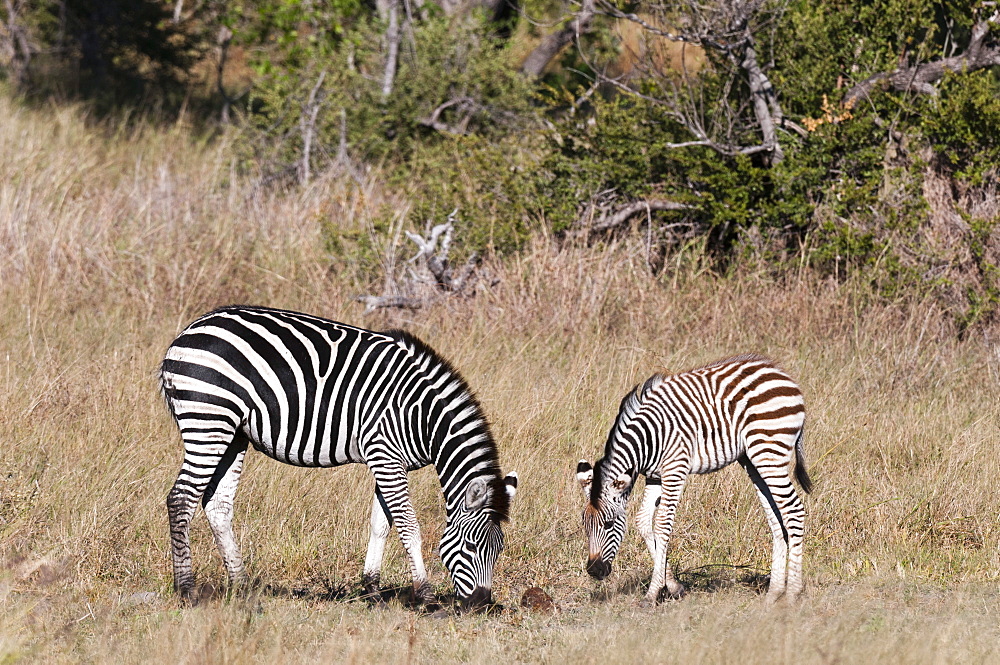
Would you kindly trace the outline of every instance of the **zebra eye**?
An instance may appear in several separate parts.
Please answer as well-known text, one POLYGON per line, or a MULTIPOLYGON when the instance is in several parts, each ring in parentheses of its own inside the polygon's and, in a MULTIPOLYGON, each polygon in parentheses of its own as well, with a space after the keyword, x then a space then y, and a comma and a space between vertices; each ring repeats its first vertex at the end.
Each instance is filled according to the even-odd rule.
POLYGON ((614 525, 614 521, 612 520, 606 520, 603 525, 606 530, 610 530, 612 529, 614 525))
POLYGON ((475 542, 467 540, 464 545, 464 549, 471 554, 475 554, 478 548, 475 542))

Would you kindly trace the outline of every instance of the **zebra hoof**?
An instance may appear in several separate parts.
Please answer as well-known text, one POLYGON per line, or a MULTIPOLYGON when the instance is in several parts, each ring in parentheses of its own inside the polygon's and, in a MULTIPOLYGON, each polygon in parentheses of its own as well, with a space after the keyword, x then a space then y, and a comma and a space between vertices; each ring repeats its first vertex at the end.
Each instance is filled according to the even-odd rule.
POLYGON ((421 609, 424 614, 435 615, 440 612, 444 612, 445 611, 440 602, 439 603, 435 597, 429 600, 423 600, 420 604, 421 609))
POLYGON ((648 609, 653 607, 657 604, 654 601, 646 597, 644 597, 639 603, 639 607, 643 609, 648 609))
POLYGON ((191 607, 197 605, 198 601, 198 594, 193 584, 189 586, 178 587, 177 591, 180 601, 182 607, 191 607))
POLYGON ((432 613, 443 608, 428 584, 423 584, 420 588, 414 589, 413 598, 414 604, 422 608, 423 612, 432 613))
POLYGON ((661 589, 660 596, 661 601, 664 600, 679 600, 687 595, 687 590, 681 583, 674 582, 675 586, 668 585, 661 589))
POLYGON ((774 593, 768 592, 765 598, 765 607, 773 607, 779 604, 786 596, 784 592, 778 592, 774 593))
POLYGON ((362 599, 375 607, 385 607, 387 604, 381 593, 379 576, 373 575, 364 575, 362 582, 362 599))

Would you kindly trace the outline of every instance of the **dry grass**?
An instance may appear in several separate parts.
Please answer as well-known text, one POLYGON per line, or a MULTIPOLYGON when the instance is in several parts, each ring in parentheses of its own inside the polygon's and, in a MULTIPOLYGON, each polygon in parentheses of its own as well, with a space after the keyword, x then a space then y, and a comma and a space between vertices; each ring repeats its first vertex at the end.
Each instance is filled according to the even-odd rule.
MULTIPOLYGON (((650 278, 630 249, 557 251, 542 241, 521 257, 493 267, 503 279, 496 291, 413 314, 361 318, 353 284, 330 269, 318 231, 320 223, 361 224, 387 200, 374 179, 365 184, 320 179, 305 192, 257 194, 229 168, 224 145, 194 146, 182 129, 133 132, 90 129, 73 108, 31 112, 0 101, 0 272, 0 563, 0 661, 312 662, 317 661, 513 661, 668 662, 965 662, 994 660, 1000 639, 997 603, 1000 415, 1000 345, 987 334, 959 341, 943 315, 927 304, 873 305, 863 290, 811 280, 775 284, 760 274, 725 280, 682 267, 683 278, 650 278), (251 573, 270 588, 250 602, 217 600, 184 610, 172 596, 164 499, 180 463, 180 442, 156 391, 155 369, 171 337, 195 314, 227 302, 249 302, 304 310, 371 327, 406 325, 460 366, 493 420, 505 470, 518 469, 522 481, 496 579, 496 596, 509 607, 499 615, 430 619, 396 606, 376 612, 357 601, 372 481, 362 468, 302 471, 252 455, 237 500, 237 530, 251 573), (672 558, 694 594, 649 612, 636 606, 651 565, 633 532, 610 579, 599 586, 584 575, 575 462, 598 452, 623 391, 659 367, 677 371, 744 350, 770 354, 799 379, 807 396, 807 453, 817 488, 807 502, 807 596, 798 607, 765 612, 757 583, 770 557, 768 531, 750 486, 739 468, 692 480, 682 502, 672 558), (561 606, 554 617, 517 611, 517 600, 525 587, 538 584, 561 606)), ((432 550, 442 530, 441 502, 432 471, 412 475, 433 579, 445 591, 447 576, 432 550)), ((204 519, 195 520, 194 560, 202 580, 219 585, 223 573, 204 519)), ((384 577, 390 585, 408 583, 398 544, 391 542, 384 577)))

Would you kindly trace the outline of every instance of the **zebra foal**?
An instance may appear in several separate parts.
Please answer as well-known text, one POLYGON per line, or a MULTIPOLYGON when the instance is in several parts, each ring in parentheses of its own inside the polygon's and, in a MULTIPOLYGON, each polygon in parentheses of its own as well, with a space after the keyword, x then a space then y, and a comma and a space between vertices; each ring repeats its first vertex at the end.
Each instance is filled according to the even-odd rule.
POLYGON ((479 403, 460 374, 420 339, 404 331, 372 332, 306 314, 259 307, 230 306, 210 312, 190 324, 169 346, 161 367, 161 389, 184 442, 184 461, 167 499, 176 590, 189 599, 194 588, 189 537, 190 522, 201 500, 232 585, 246 581, 243 561, 232 531, 232 506, 248 445, 278 461, 305 467, 329 467, 352 463, 366 464, 376 480, 363 582, 368 593, 377 593, 384 548, 391 526, 395 525, 408 558, 416 598, 427 606, 436 604, 422 559, 420 530, 408 490, 407 471, 434 464, 444 492, 447 522, 439 549, 460 601, 467 607, 490 603, 493 568, 503 546, 502 525, 517 487, 517 474, 501 475, 497 449, 479 403))
POLYGON ((635 521, 654 562, 653 576, 642 604, 656 604, 663 587, 672 598, 679 598, 685 589, 674 577, 667 560, 667 549, 677 507, 688 475, 714 472, 735 461, 743 466, 755 487, 773 537, 772 564, 767 600, 771 604, 784 595, 793 600, 801 591, 804 509, 788 471, 794 457, 796 479, 808 494, 812 485, 805 466, 803 446, 804 404, 800 389, 790 377, 763 356, 745 355, 719 361, 698 369, 674 375, 656 374, 626 394, 605 444, 604 456, 592 466, 586 459, 579 462, 576 473, 587 501, 581 518, 589 546, 588 573, 599 580, 607 577, 626 530, 626 505, 638 474, 646 476, 645 492, 635 521))

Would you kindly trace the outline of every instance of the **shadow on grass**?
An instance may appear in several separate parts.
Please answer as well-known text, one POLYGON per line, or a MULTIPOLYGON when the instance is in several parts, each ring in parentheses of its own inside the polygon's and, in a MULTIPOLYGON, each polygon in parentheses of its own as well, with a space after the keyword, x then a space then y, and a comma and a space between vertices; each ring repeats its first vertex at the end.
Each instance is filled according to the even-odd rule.
MULTIPOLYGON (((740 588, 747 589, 761 595, 767 592, 769 575, 755 567, 723 564, 708 564, 676 573, 677 580, 684 585, 686 592, 713 593, 740 588)), ((616 585, 603 585, 591 593, 591 600, 595 602, 606 602, 621 596, 642 596, 648 588, 651 578, 651 571, 636 571, 622 574, 616 585)), ((660 602, 664 600, 665 590, 661 593, 660 602)))

